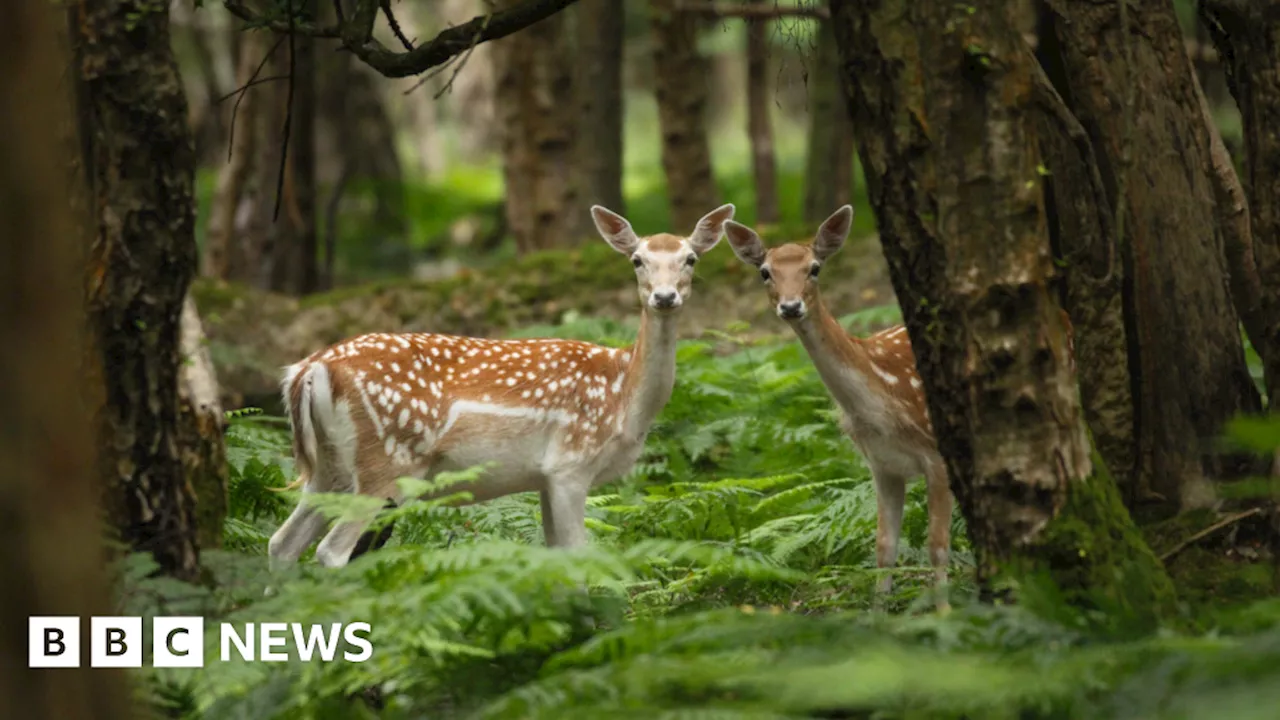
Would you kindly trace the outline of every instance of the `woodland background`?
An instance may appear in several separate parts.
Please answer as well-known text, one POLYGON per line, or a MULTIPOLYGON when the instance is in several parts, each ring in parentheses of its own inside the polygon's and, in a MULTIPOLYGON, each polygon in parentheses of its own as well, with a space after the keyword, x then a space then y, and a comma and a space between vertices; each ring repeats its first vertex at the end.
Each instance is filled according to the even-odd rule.
POLYGON ((64 6, 22 1, 0 28, 0 240, 12 261, 0 268, 2 518, 4 654, 20 658, 30 614, 200 614, 210 620, 369 621, 376 655, 370 663, 215 664, 203 671, 0 671, 5 717, 522 717, 1271 718, 1280 698, 1280 513, 1276 513, 1280 313, 1280 2, 1212 0, 735 3, 653 0, 163 2, 87 0, 64 6), (328 343, 368 330, 571 337, 620 346, 635 338, 636 299, 627 264, 593 235, 586 208, 598 202, 626 215, 640 233, 689 231, 699 215, 727 200, 771 242, 808 239, 822 218, 847 201, 857 208, 853 238, 823 274, 824 298, 854 333, 906 322, 957 495, 951 615, 930 612, 922 487, 912 487, 894 596, 873 600, 875 492, 804 352, 773 316, 755 272, 719 249, 703 261, 684 318, 677 387, 633 473, 590 498, 591 547, 575 556, 542 548, 536 499, 516 496, 465 509, 424 502, 398 510, 390 543, 335 572, 304 563, 284 577, 266 577, 265 542, 297 497, 272 491, 294 478, 277 392, 279 368, 328 343), (1068 370, 1059 306, 1071 314, 1077 370, 1068 370))

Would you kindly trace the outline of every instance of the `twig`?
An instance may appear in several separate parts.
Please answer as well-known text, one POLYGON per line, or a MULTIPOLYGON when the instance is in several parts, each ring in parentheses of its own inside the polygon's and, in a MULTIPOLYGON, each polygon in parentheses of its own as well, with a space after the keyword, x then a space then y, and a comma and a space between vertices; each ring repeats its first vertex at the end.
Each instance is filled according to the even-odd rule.
POLYGON ((289 16, 290 30, 287 36, 289 41, 289 68, 286 105, 286 111, 282 133, 281 157, 278 172, 275 202, 272 221, 277 222, 283 198, 283 190, 287 163, 292 120, 295 88, 296 55, 295 44, 295 35, 292 29, 294 20, 293 7, 293 0, 286 0, 286 10, 289 16))
POLYGON ((398 22, 392 12, 390 4, 390 0, 380 0, 380 6, 384 14, 393 33, 400 41, 406 50, 411 51, 414 49, 412 42, 405 36, 398 22))
POLYGON ((222 96, 215 99, 215 104, 220 103, 234 96, 243 94, 248 88, 261 84, 274 81, 287 79, 289 75, 275 75, 257 79, 249 82, 241 87, 222 96))
POLYGON ((281 36, 266 54, 245 85, 231 94, 240 93, 233 108, 229 131, 228 148, 228 161, 230 163, 234 139, 236 119, 240 105, 249 88, 255 84, 256 77, 262 70, 285 38, 281 36))
POLYGON ((1262 508, 1255 507, 1228 517, 1193 535, 1160 556, 1159 561, 1164 562, 1174 555, 1183 550, 1195 542, 1229 525, 1262 512, 1262 508))
POLYGON ((824 19, 830 19, 830 9, 824 5, 814 4, 792 7, 786 7, 765 3, 732 4, 719 2, 701 2, 694 0, 677 0, 674 9, 678 12, 718 18, 734 18, 767 19, 790 17, 798 17, 824 19))

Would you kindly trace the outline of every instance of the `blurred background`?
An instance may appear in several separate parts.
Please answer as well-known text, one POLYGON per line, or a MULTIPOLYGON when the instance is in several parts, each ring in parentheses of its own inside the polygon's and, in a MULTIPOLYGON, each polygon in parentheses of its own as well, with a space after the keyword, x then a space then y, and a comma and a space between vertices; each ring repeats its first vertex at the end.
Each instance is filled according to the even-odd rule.
MULTIPOLYGON (((697 218, 722 202, 734 202, 737 220, 756 227, 770 241, 807 239, 822 218, 848 201, 857 209, 853 237, 826 289, 830 303, 846 312, 893 302, 848 122, 826 5, 812 0, 734 3, 699 0, 604 0, 577 5, 509 38, 490 42, 421 77, 385 79, 331 42, 297 39, 294 46, 263 30, 247 30, 219 4, 173 3, 173 41, 185 84, 199 153, 197 234, 201 278, 193 287, 223 386, 224 407, 254 404, 274 408, 276 368, 358 331, 424 330, 487 335, 511 331, 526 323, 559 323, 570 310, 621 320, 636 314, 634 295, 624 266, 594 234, 587 209, 597 202, 626 215, 640 233, 689 232, 697 218), (280 163, 287 119, 288 162, 280 163)), ((761 331, 777 331, 749 271, 720 249, 703 266, 685 330, 691 335, 741 319, 761 331)), ((375 36, 389 48, 417 42, 490 10, 481 0, 393 2, 397 30, 380 18, 375 36)), ((1175 2, 1188 43, 1227 146, 1238 156, 1241 124, 1212 49, 1189 0, 1175 2)), ((1035 38, 1035 2, 1021 0, 1028 39, 1035 38)))

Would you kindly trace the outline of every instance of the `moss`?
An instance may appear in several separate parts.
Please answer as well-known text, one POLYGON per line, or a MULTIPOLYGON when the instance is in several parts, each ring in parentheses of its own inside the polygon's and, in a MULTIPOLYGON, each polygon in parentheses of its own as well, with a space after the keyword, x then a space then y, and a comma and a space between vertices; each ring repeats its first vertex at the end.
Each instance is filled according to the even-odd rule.
MULTIPOLYGON (((1276 568, 1268 559, 1260 555, 1253 559, 1243 557, 1222 544, 1228 532, 1223 532, 1200 539, 1169 558, 1166 568, 1181 598, 1187 605, 1191 615, 1206 625, 1216 624, 1220 618, 1236 609, 1274 596, 1276 587, 1276 568)), ((1171 518, 1143 528, 1144 535, 1157 554, 1168 552, 1198 533, 1219 521, 1220 517, 1211 510, 1200 510, 1171 518)))
POLYGON ((1104 621, 1116 632, 1146 633, 1163 623, 1180 623, 1176 590, 1167 572, 1133 521, 1102 458, 1093 452, 1094 472, 1089 478, 1070 487, 1066 504, 1033 545, 1024 550, 1021 576, 1051 579, 1054 593, 1070 607, 1084 611, 1084 619, 1104 621))

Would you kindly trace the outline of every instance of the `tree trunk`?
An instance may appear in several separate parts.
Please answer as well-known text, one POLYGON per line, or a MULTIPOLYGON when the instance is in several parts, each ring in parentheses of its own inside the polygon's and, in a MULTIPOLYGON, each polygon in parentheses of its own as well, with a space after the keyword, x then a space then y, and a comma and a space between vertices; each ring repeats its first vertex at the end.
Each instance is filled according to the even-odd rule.
POLYGON ((195 164, 193 140, 186 122, 186 102, 170 45, 168 7, 139 4, 137 0, 86 0, 75 9, 76 57, 80 84, 79 124, 89 156, 84 161, 96 226, 90 249, 88 280, 89 317, 98 364, 90 372, 103 380, 106 400, 93 410, 98 423, 99 466, 109 515, 122 540, 136 550, 152 552, 163 571, 180 578, 194 579, 198 563, 193 489, 186 480, 178 433, 179 336, 181 308, 195 265, 193 180, 195 164))
POLYGON ((82 401, 83 288, 82 279, 86 234, 71 212, 69 171, 73 154, 65 141, 71 118, 64 73, 69 61, 63 51, 66 27, 54 6, 38 2, 21 2, 8 6, 0 31, 0 194, 0 336, 0 463, 0 565, 5 571, 5 590, 0 595, 3 631, 0 636, 0 716, 14 718, 100 719, 132 717, 124 671, 87 667, 46 670, 26 669, 28 620, 32 615, 85 617, 110 614, 109 590, 104 576, 91 429, 82 401))
POLYGON ((580 0, 575 6, 578 61, 574 88, 580 104, 577 142, 580 206, 599 204, 625 215, 622 180, 623 172, 623 65, 625 9, 623 0, 580 0))
POLYGON ((748 134, 751 146, 756 198, 756 223, 762 225, 776 224, 779 220, 779 213, 776 172, 776 162, 770 113, 770 90, 768 60, 768 24, 764 20, 746 19, 748 134))
POLYGON ((810 123, 805 176, 804 222, 817 225, 837 208, 852 201, 853 135, 846 90, 841 81, 835 35, 829 20, 819 20, 816 50, 808 77, 809 119, 810 123))
POLYGON ((987 588, 998 571, 1012 571, 1025 580, 1045 571, 1076 606, 1130 610, 1133 621, 1147 628, 1173 605, 1168 576, 1135 529, 1100 458, 1092 458, 1068 351, 1068 329, 1050 286, 1053 274, 1035 123, 1033 62, 1015 26, 1015 8, 995 0, 960 6, 893 0, 871 3, 836 0, 832 5, 844 76, 853 96, 855 129, 885 253, 929 401, 929 414, 977 555, 979 581, 987 588))
POLYGON ((1124 274, 1116 244, 1114 218, 1090 138, 1056 90, 1048 75, 1062 77, 1050 13, 1041 12, 1037 52, 1047 73, 1033 66, 1035 85, 1035 109, 1036 131, 1044 167, 1043 175, 1050 239, 1056 261, 1067 270, 1059 276, 1059 295, 1074 327, 1076 364, 1084 409, 1096 448, 1133 506, 1135 485, 1122 480, 1132 477, 1135 468, 1134 409, 1122 291, 1124 274))
POLYGON ((194 298, 188 293, 182 307, 180 351, 182 358, 179 380, 179 418, 178 435, 185 471, 196 498, 197 537, 200 548, 215 548, 221 545, 223 525, 227 510, 227 469, 224 438, 225 420, 219 400, 218 381, 194 298))
POLYGON ((557 14, 520 32, 495 42, 493 47, 497 81, 497 112, 502 132, 505 208, 508 225, 520 253, 577 243, 586 211, 579 205, 574 179, 574 136, 577 131, 575 104, 568 99, 573 97, 573 53, 566 47, 572 36, 567 25, 567 14, 557 14))
POLYGON ((1213 445, 1225 421, 1238 412, 1258 410, 1260 401, 1247 373, 1235 309, 1232 304, 1221 234, 1215 226, 1215 200, 1210 175, 1210 139, 1177 21, 1168 0, 1129 0, 1126 36, 1120 33, 1119 4, 1100 5, 1082 0, 1048 0, 1065 88, 1072 110, 1090 136, 1113 207, 1124 186, 1121 216, 1116 218, 1118 244, 1125 280, 1125 307, 1135 411, 1134 483, 1138 497, 1163 498, 1184 509, 1212 504, 1214 494, 1208 478, 1229 476, 1241 470, 1221 457, 1213 445))
POLYGON ((1280 215, 1280 137, 1275 133, 1280 124, 1280 3, 1275 0, 1203 0, 1199 5, 1200 13, 1222 58, 1230 89, 1241 112, 1245 140, 1244 171, 1252 222, 1252 255, 1259 277, 1269 280, 1262 285, 1259 337, 1250 337, 1264 361, 1264 374, 1271 412, 1280 412, 1280 280, 1280 215))
POLYGON ((662 159, 672 211, 671 225, 674 232, 689 233, 702 215, 720 204, 720 194, 715 182, 706 127, 709 67, 697 50, 698 23, 694 14, 676 11, 675 0, 650 0, 654 69, 654 86, 662 138, 662 159))

